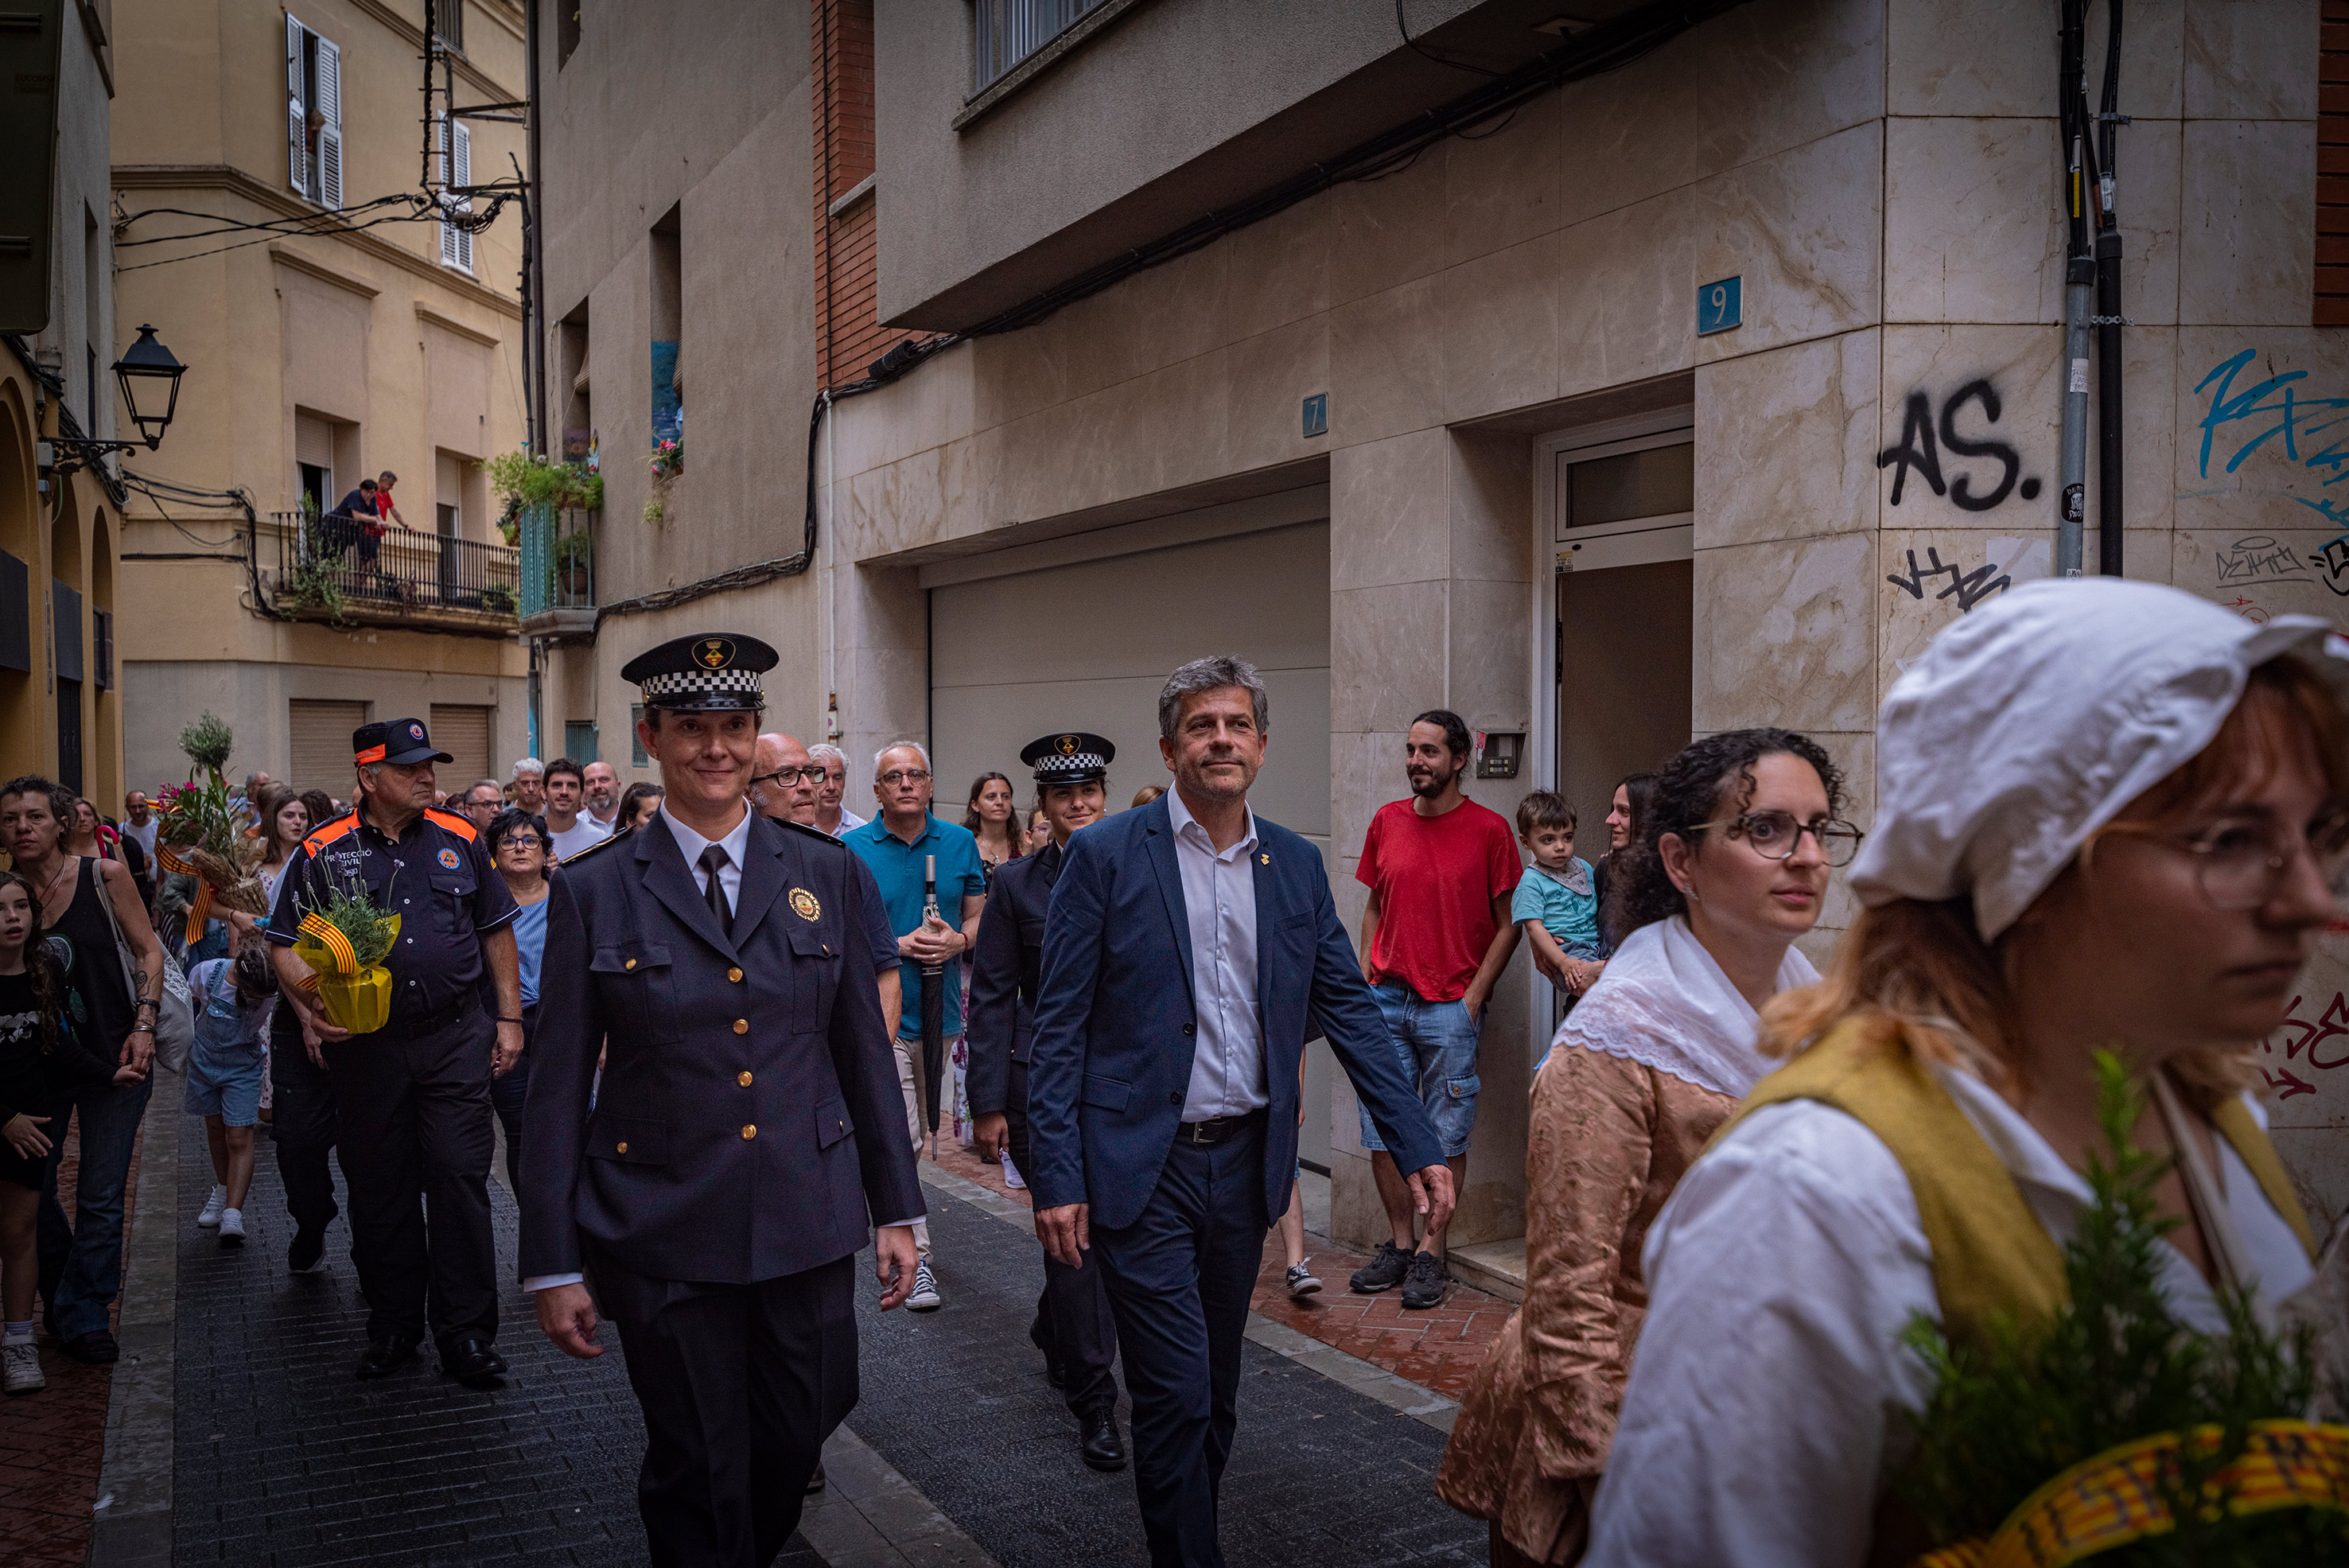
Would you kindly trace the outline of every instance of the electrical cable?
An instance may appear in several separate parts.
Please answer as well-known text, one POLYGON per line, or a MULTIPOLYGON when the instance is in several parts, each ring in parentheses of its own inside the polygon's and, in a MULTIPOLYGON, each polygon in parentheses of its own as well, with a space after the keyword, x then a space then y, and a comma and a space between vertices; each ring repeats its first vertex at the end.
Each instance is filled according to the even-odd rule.
POLYGON ((1435 53, 1413 39, 1409 33, 1405 20, 1403 0, 1395 0, 1395 19, 1397 30, 1406 47, 1433 63, 1489 78, 1499 78, 1506 74, 1435 53))

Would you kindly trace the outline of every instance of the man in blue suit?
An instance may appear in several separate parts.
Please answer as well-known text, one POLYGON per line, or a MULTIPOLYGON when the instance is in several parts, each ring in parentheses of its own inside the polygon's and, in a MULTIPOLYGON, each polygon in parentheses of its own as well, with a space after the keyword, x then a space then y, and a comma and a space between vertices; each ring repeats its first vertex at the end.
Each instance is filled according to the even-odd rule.
POLYGON ((1295 1168, 1301 1043, 1324 1033, 1433 1226, 1441 1227, 1454 1206, 1450 1168, 1337 915, 1319 851, 1295 833, 1254 817, 1245 797, 1263 762, 1268 732, 1266 691, 1253 665, 1219 655, 1175 670, 1159 697, 1160 748, 1175 786, 1159 800, 1100 823, 1070 839, 1046 925, 1030 1065, 1030 1184, 1040 1239, 1057 1260, 1077 1268, 1090 1249, 1108 1286, 1133 1406, 1132 1438, 1139 1501, 1154 1568, 1221 1568, 1216 1496, 1233 1442, 1243 1329, 1268 1229, 1286 1208, 1295 1168))

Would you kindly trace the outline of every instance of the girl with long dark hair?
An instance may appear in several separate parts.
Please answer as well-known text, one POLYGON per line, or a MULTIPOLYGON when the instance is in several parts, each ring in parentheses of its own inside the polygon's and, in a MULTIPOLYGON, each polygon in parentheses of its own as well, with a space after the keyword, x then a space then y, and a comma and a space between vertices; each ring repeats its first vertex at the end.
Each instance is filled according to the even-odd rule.
POLYGON ((1012 785, 1003 774, 990 771, 978 776, 970 786, 963 825, 977 838, 985 877, 989 884, 997 868, 1025 853, 1024 836, 1018 825, 1018 815, 1012 785))

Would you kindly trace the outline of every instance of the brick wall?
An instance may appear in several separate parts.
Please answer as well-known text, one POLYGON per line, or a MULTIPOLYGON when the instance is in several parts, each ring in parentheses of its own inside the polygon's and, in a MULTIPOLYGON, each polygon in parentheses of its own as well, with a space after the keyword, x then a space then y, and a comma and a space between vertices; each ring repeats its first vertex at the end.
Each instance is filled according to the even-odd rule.
POLYGON ((913 333, 884 327, 877 319, 877 240, 875 195, 864 197, 835 217, 831 206, 869 177, 875 170, 873 0, 812 0, 812 57, 820 69, 813 102, 815 150, 813 182, 818 375, 825 387, 860 379, 870 362, 913 333))

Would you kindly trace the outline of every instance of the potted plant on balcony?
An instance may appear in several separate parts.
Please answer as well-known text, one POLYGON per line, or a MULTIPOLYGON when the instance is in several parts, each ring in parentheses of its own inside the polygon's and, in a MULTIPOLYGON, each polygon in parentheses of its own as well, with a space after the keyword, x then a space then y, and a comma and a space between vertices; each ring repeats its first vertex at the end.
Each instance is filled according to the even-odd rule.
POLYGON ((553 554, 554 565, 564 601, 573 605, 585 605, 593 602, 593 536, 583 531, 561 535, 555 542, 553 554))
POLYGON ((512 586, 502 583, 489 583, 480 590, 480 602, 483 608, 494 614, 507 616, 517 613, 518 600, 515 589, 512 586))

